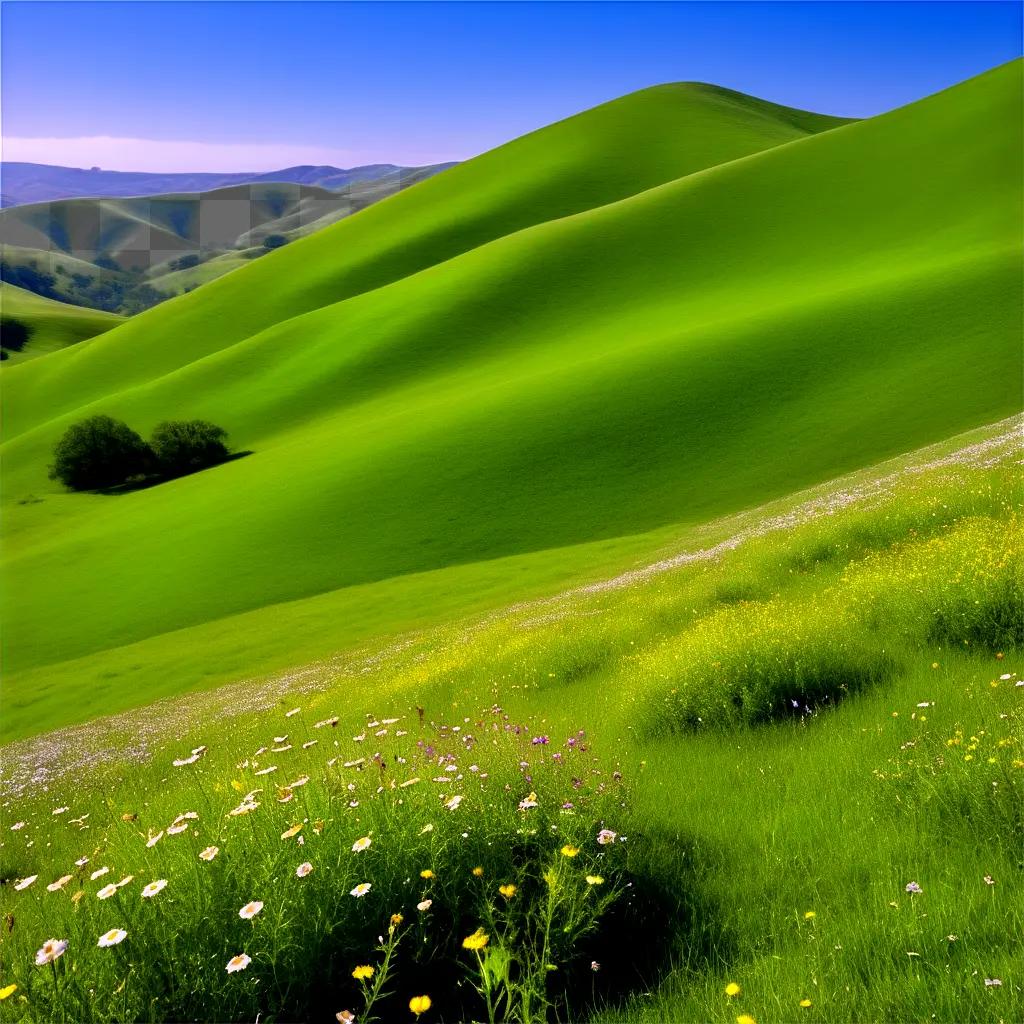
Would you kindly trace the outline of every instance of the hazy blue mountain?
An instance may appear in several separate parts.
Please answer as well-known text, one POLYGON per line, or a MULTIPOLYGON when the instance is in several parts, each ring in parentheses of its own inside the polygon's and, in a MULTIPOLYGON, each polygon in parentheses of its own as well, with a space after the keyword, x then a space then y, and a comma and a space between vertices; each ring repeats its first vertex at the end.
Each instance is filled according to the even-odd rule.
POLYGON ((416 170, 423 178, 453 165, 446 163, 419 168, 408 168, 390 164, 376 164, 346 169, 325 165, 301 165, 263 173, 148 173, 76 168, 25 162, 3 162, 0 166, 0 203, 3 207, 73 198, 133 197, 171 193, 202 192, 233 185, 263 182, 282 182, 311 185, 336 190, 355 183, 399 177, 416 170))

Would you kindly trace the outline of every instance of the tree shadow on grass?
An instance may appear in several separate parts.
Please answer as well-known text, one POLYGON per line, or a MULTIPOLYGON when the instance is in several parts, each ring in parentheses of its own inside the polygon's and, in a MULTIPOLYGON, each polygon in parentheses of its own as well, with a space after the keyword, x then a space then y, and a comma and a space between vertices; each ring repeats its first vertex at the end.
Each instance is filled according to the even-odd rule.
POLYGON ((90 493, 106 496, 116 496, 148 489, 179 479, 212 469, 217 467, 246 457, 255 453, 252 449, 230 453, 227 457, 212 465, 199 468, 189 473, 185 473, 168 476, 153 474, 134 478, 109 488, 95 490, 90 493))

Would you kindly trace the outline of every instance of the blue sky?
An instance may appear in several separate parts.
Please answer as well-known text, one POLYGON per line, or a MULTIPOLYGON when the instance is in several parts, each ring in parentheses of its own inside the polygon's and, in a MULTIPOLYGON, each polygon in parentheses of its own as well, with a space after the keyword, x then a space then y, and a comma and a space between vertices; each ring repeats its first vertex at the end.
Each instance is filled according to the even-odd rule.
POLYGON ((919 98, 1019 55, 1023 20, 1019 3, 515 3, 153 2, 73 3, 6 0, 1 6, 4 158, 141 170, 266 170, 294 163, 422 163, 469 157, 527 131, 635 89, 665 81, 705 80, 790 105, 841 115, 868 116, 919 98))

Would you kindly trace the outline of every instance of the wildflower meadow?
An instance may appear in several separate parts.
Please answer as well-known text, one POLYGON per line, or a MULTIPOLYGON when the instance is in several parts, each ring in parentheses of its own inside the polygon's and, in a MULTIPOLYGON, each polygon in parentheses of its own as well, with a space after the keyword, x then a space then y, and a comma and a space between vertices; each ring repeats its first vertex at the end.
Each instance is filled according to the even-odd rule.
POLYGON ((402 639, 350 668, 327 668, 257 709, 237 710, 246 688, 167 707, 159 730, 122 718, 93 755, 72 763, 33 741, 6 748, 0 871, 0 1021, 57 1021, 577 1021, 1008 1021, 1024 1019, 1024 696, 1018 446, 991 456, 900 473, 884 488, 783 529, 761 529, 713 556, 629 582, 402 639))

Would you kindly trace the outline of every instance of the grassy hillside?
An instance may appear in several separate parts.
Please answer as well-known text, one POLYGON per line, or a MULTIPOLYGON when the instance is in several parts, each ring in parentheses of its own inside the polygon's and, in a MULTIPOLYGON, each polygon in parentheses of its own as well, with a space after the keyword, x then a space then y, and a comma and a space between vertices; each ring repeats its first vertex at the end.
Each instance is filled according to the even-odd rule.
POLYGON ((22 716, 40 696, 39 678, 68 679, 72 659, 90 659, 111 703, 146 699, 136 681, 175 674, 191 687, 218 671, 193 647, 158 672, 134 646, 181 628, 232 629, 239 652, 256 645, 266 663, 289 656, 299 604, 340 594, 323 653, 369 634, 531 593, 628 563, 679 528, 754 504, 1010 413, 1020 408, 1020 65, 1016 63, 882 117, 808 136, 825 122, 702 86, 663 87, 625 98, 499 149, 136 319, 88 347, 11 371, 7 388, 7 690, 22 716), (249 457, 199 475, 117 498, 58 494, 44 476, 52 444, 69 423, 93 410, 121 417, 144 432, 171 413, 221 422, 249 457), (262 609, 269 629, 255 637, 245 615, 262 609), (289 602, 278 624, 270 608, 289 602))
POLYGON ((429 1020, 657 1022, 797 1021, 979 1024, 1024 1016, 1024 901, 1021 897, 1024 783, 1018 419, 721 525, 683 559, 601 588, 447 627, 262 685, 251 682, 5 748, 1 912, 8 916, 0 1020, 326 1020, 346 1009, 368 1018, 359 964, 388 980, 373 1011, 381 1020, 410 1020, 409 1000, 430 996, 429 1020), (477 954, 462 945, 477 929, 488 938, 481 950, 500 1010, 488 1015, 477 954), (34 966, 36 952, 49 937, 69 940, 53 969, 34 966), (245 953, 244 970, 226 974, 230 958, 245 953), (255 918, 239 920, 250 900, 261 901, 255 918), (96 948, 110 928, 117 946, 96 948))
MULTIPOLYGON (((45 411, 37 410, 26 423, 33 423, 94 398, 172 371, 247 338, 272 325, 390 283, 520 229, 611 203, 668 181, 845 123, 838 119, 798 112, 707 85, 665 85, 627 96, 531 134, 467 162, 298 245, 288 246, 248 270, 241 280, 225 280, 157 314, 137 320, 117 335, 107 357, 70 366, 46 384, 45 411)), ((16 396, 10 397, 8 431, 23 430, 16 396)))
POLYGON ((41 297, 0 281, 0 315, 16 320, 28 327, 30 336, 23 349, 9 354, 5 368, 46 353, 70 346, 113 328, 124 321, 121 317, 105 312, 70 305, 41 297))
POLYGON ((211 280, 267 252, 262 242, 272 235, 292 242, 434 175, 446 165, 419 168, 393 168, 373 179, 347 182, 336 189, 274 181, 229 186, 202 192, 151 195, 123 198, 79 198, 25 205, 0 211, 0 237, 4 279, 49 297, 113 311, 133 313, 211 280))

